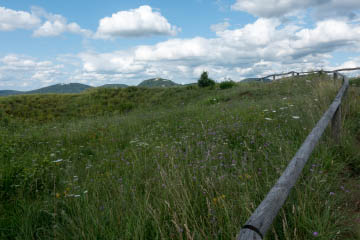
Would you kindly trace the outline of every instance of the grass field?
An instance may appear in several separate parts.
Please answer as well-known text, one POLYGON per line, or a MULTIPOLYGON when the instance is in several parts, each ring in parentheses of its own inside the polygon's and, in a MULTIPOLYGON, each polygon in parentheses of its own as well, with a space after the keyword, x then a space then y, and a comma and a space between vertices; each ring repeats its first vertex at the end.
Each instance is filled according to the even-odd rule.
MULTIPOLYGON (((139 88, 91 90, 81 94, 63 95, 31 95, 0 98, 0 239, 233 239, 242 226, 276 181, 306 137, 332 101, 341 84, 322 76, 312 76, 281 80, 271 83, 239 83, 231 89, 200 89, 195 86, 151 89, 139 88)), ((351 85, 343 107, 343 128, 341 145, 336 145, 331 139, 328 129, 306 166, 298 182, 275 221, 265 239, 360 239, 360 222, 359 207, 360 139, 360 89, 351 85)))

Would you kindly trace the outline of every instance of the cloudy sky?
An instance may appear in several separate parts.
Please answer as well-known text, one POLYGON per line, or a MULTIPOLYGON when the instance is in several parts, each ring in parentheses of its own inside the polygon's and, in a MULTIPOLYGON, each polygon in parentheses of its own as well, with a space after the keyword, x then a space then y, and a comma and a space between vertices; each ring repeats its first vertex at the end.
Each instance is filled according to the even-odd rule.
POLYGON ((360 0, 184 0, 180 1, 158 0, 142 0, 120 1, 112 0, 92 1, 78 0, 74 1, 46 0, 0 0, 0 89, 29 90, 58 83, 77 82, 97 86, 109 83, 121 83, 135 85, 143 80, 156 77, 167 78, 179 83, 195 82, 204 70, 208 71, 211 78, 220 81, 229 78, 238 81, 248 77, 257 77, 292 70, 329 69, 360 66, 360 0))

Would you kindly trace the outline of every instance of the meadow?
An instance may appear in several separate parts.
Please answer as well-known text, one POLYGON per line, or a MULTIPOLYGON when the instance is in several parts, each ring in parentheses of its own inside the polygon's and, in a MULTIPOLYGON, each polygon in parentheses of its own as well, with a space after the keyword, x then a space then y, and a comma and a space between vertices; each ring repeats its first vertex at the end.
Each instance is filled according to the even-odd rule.
MULTIPOLYGON (((234 239, 242 226, 276 181, 304 140, 333 100, 341 84, 324 75, 310 75, 305 77, 288 78, 269 83, 238 83, 229 89, 209 88, 199 88, 195 85, 167 88, 92 89, 80 94, 55 94, 0 97, 0 239, 234 239)), ((355 79, 349 89, 342 110, 343 123, 341 144, 337 145, 331 138, 328 128, 305 167, 301 176, 265 239, 360 239, 359 187, 360 159, 360 90, 355 79)))

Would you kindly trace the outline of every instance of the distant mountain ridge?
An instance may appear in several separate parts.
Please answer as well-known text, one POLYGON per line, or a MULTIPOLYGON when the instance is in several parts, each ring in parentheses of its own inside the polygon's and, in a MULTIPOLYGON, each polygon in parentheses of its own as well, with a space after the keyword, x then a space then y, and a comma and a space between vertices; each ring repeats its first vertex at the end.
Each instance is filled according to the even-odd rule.
POLYGON ((79 93, 89 88, 92 88, 92 86, 87 85, 79 83, 71 83, 67 84, 57 84, 42 88, 30 91, 27 91, 26 94, 30 94, 47 93, 79 93))
POLYGON ((158 78, 154 78, 152 79, 145 80, 139 84, 137 85, 140 87, 169 87, 181 85, 167 79, 158 78))
POLYGON ((16 95, 23 94, 26 92, 11 90, 0 90, 0 96, 5 96, 16 95))
MULTIPOLYGON (((76 83, 70 83, 68 84, 57 84, 29 91, 4 90, 0 90, 0 96, 5 96, 25 94, 43 94, 56 93, 60 94, 71 93, 80 93, 90 88, 95 88, 86 84, 76 83)), ((181 85, 170 80, 159 78, 154 78, 152 79, 145 80, 138 85, 140 87, 169 87, 181 85)), ((124 84, 106 84, 98 87, 102 88, 125 88, 130 86, 124 84)))
POLYGON ((38 94, 59 93, 79 93, 87 89, 91 88, 93 87, 88 85, 77 83, 71 83, 67 84, 57 84, 46 87, 41 88, 39 89, 28 91, 24 91, 4 90, 0 90, 0 96, 20 95, 21 94, 38 94))

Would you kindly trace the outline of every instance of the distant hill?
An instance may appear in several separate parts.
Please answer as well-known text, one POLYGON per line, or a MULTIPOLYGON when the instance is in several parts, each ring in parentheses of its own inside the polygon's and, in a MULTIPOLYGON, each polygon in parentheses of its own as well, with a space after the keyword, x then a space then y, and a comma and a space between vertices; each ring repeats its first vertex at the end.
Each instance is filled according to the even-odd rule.
POLYGON ((137 86, 144 87, 167 87, 178 86, 179 84, 173 82, 173 81, 165 79, 159 78, 155 78, 151 79, 145 80, 142 82, 137 86))
POLYGON ((99 87, 106 88, 125 88, 129 86, 125 84, 106 84, 99 87))
POLYGON ((264 78, 247 78, 241 81, 242 82, 244 83, 249 82, 271 82, 271 80, 267 78, 263 79, 264 78))
POLYGON ((6 96, 13 95, 24 94, 25 92, 18 91, 12 90, 0 90, 0 96, 6 96))
POLYGON ((92 87, 88 85, 77 83, 70 83, 68 84, 57 84, 42 88, 30 91, 25 91, 5 90, 0 90, 0 96, 18 95, 21 94, 37 94, 58 93, 79 93, 87 89, 92 87))
POLYGON ((83 84, 77 83, 70 83, 68 84, 57 84, 42 88, 26 92, 26 94, 30 94, 47 93, 79 93, 89 88, 93 88, 91 86, 83 84))

